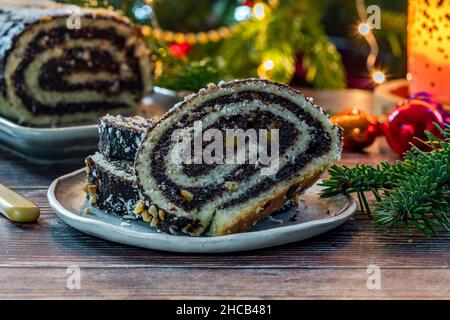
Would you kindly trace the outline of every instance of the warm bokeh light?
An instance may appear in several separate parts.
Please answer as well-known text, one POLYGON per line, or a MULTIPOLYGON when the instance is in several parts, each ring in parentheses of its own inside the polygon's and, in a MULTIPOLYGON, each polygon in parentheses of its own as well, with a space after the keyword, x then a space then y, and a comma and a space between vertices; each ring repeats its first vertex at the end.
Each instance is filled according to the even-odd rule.
POLYGON ((251 16, 251 11, 250 7, 246 6, 238 6, 235 10, 234 15, 234 19, 239 22, 250 18, 251 16))
POLYGON ((377 70, 379 71, 374 71, 372 74, 372 78, 375 83, 380 84, 385 82, 386 78, 384 72, 377 70))
POLYGON ((358 31, 361 35, 365 36, 366 35, 370 32, 370 28, 368 24, 366 23, 360 23, 358 26, 358 31))
POLYGON ((263 79, 268 79, 270 74, 270 70, 271 70, 275 67, 275 63, 270 59, 266 59, 260 64, 257 70, 258 76, 263 79))
POLYGON ((268 71, 274 68, 274 62, 272 60, 268 59, 263 62, 263 67, 265 71, 268 71))
POLYGON ((252 11, 255 18, 259 20, 264 19, 265 15, 265 9, 264 4, 260 3, 259 3, 254 6, 252 11))

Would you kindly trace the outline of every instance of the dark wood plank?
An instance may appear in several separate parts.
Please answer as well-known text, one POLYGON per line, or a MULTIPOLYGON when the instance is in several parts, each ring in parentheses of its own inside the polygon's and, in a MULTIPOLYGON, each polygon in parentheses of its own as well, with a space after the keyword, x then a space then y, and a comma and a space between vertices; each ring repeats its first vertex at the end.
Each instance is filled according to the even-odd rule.
POLYGON ((359 214, 339 228, 314 238, 296 243, 268 249, 239 253, 208 255, 200 255, 167 253, 130 247, 98 239, 81 233, 68 226, 51 211, 45 198, 46 189, 16 189, 41 207, 42 215, 38 223, 21 225, 12 223, 4 218, 0 218, 0 266, 64 266, 71 263, 88 266, 184 266, 209 267, 253 267, 262 268, 277 267, 281 268, 300 267, 316 268, 345 267, 365 267, 372 262, 384 267, 422 267, 448 267, 450 260, 450 234, 443 234, 431 240, 416 234, 412 235, 416 238, 412 244, 408 243, 411 235, 404 234, 402 229, 380 232, 375 230, 365 214, 359 214))
POLYGON ((77 298, 88 299, 97 298, 120 299, 206 299, 210 298, 243 299, 265 298, 282 299, 293 299, 297 298, 308 299, 376 299, 397 298, 446 299, 450 294, 450 269, 429 269, 426 273, 421 269, 400 269, 380 268, 381 290, 368 290, 367 285, 368 274, 366 268, 342 269, 309 269, 301 268, 279 269, 219 269, 173 268, 84 268, 80 269, 81 278, 79 290, 70 290, 66 287, 68 275, 66 268, 4 268, 0 269, 0 298, 59 298, 70 299, 77 298))
POLYGON ((50 164, 42 164, 32 163, 0 147, 0 183, 1 183, 9 187, 26 187, 30 188, 41 187, 48 187, 51 182, 58 177, 65 174, 80 168, 84 165, 82 160, 70 162, 72 163, 50 164))

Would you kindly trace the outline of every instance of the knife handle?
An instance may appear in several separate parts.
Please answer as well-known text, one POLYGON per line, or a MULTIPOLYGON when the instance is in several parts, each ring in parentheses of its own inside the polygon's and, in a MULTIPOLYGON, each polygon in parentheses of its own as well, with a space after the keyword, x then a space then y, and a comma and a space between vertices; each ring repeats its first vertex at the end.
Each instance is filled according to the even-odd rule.
POLYGON ((15 222, 23 223, 28 222, 33 222, 37 220, 40 215, 40 211, 38 207, 32 202, 26 199, 20 195, 8 188, 1 184, 0 185, 0 212, 9 219, 15 222))

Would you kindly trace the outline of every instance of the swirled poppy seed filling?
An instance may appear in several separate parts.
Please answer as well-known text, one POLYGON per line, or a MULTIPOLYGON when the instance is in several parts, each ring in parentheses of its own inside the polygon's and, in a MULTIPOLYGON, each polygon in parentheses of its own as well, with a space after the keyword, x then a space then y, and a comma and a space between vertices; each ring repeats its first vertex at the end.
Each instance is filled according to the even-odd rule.
MULTIPOLYGON (((223 137, 226 137, 226 130, 233 128, 238 128, 244 131, 255 128, 270 130, 275 129, 279 129, 279 154, 283 155, 287 149, 292 144, 298 133, 298 131, 295 127, 295 125, 289 122, 285 122, 283 118, 268 111, 259 110, 251 112, 248 114, 240 114, 229 116, 221 116, 214 124, 204 128, 205 131, 211 129, 216 129, 221 132, 223 137)), ((190 177, 205 175, 215 168, 215 164, 209 164, 204 163, 200 164, 183 164, 183 173, 190 177)), ((223 147, 223 153, 225 156, 226 152, 227 142, 224 140, 223 147)), ((194 151, 194 142, 192 138, 191 145, 191 151, 194 151)), ((203 141, 203 147, 204 149, 209 142, 203 141)), ((268 150, 270 156, 270 147, 268 150)))
MULTIPOLYGON (((204 119, 210 109, 216 106, 225 106, 231 104, 240 104, 256 100, 265 105, 276 104, 286 109, 308 124, 310 130, 309 134, 313 137, 304 152, 295 155, 294 159, 283 166, 275 175, 266 177, 240 195, 224 203, 221 207, 225 208, 242 203, 268 190, 275 184, 286 179, 303 168, 313 159, 329 152, 331 143, 329 135, 320 122, 302 108, 287 98, 266 92, 247 90, 211 99, 198 106, 179 120, 179 125, 186 128, 192 127, 195 121, 204 119)), ((156 143, 150 156, 150 164, 153 177, 161 187, 162 192, 167 199, 184 210, 191 211, 199 208, 228 191, 223 181, 217 181, 201 187, 190 187, 186 190, 196 196, 188 203, 180 194, 181 190, 186 188, 178 185, 167 176, 164 160, 170 151, 170 144, 166 143, 171 140, 172 134, 176 128, 170 128, 164 132, 156 143)), ((274 128, 279 129, 279 151, 281 156, 286 152, 300 134, 294 124, 267 109, 257 109, 244 114, 239 114, 219 117, 209 128, 214 128, 222 131, 228 128, 237 127, 244 130, 252 128, 258 129, 265 128, 274 128)), ((253 164, 242 164, 232 170, 221 180, 246 182, 259 171, 253 164)), ((183 165, 183 173, 190 177, 198 177, 209 173, 214 169, 215 165, 197 164, 183 165)))
POLYGON ((142 85, 138 80, 128 81, 118 80, 114 81, 108 80, 98 80, 93 82, 83 83, 71 83, 66 80, 66 77, 78 72, 85 72, 92 73, 103 72, 120 73, 120 66, 113 58, 108 51, 97 49, 91 49, 71 48, 62 57, 51 59, 41 67, 38 82, 41 89, 56 91, 74 91, 86 89, 115 94, 119 93, 121 89, 125 89, 131 92, 138 92, 142 90, 142 85), (119 85, 114 86, 115 82, 119 85))
POLYGON ((98 101, 86 102, 62 102, 49 106, 34 99, 28 90, 25 79, 25 72, 38 55, 51 48, 70 40, 105 40, 109 42, 118 50, 124 50, 125 60, 121 62, 115 61, 109 52, 98 48, 65 48, 61 57, 50 59, 41 66, 38 77, 38 84, 41 89, 62 92, 71 92, 81 90, 93 90, 113 95, 126 91, 135 93, 143 90, 141 70, 139 64, 139 59, 135 56, 133 47, 126 47, 126 39, 116 33, 113 28, 84 27, 80 29, 69 30, 65 27, 60 26, 47 31, 40 31, 28 45, 23 58, 13 76, 13 81, 16 93, 26 108, 36 115, 75 113, 81 111, 100 111, 115 108, 127 107, 125 103, 119 102, 98 101), (75 72, 85 71, 94 74, 104 71, 113 74, 119 74, 120 64, 125 64, 134 76, 130 79, 95 80, 90 82, 68 83, 65 78, 75 72))

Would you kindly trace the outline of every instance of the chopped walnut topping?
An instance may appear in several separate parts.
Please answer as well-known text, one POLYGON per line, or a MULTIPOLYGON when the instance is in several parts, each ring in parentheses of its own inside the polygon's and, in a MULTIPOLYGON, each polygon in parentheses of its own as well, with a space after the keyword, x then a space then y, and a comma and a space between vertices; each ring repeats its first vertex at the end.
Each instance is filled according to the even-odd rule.
POLYGON ((89 200, 89 202, 91 205, 95 205, 97 202, 97 196, 96 194, 92 194, 92 195, 89 200))
POLYGON ((181 190, 180 195, 181 193, 181 195, 187 202, 191 202, 193 200, 194 196, 190 191, 186 190, 181 190))
POLYGON ((92 213, 92 209, 88 207, 86 207, 82 210, 85 211, 83 212, 87 214, 92 213))
POLYGON ((144 208, 144 203, 142 200, 138 202, 133 211, 135 214, 139 214, 143 212, 144 208))
POLYGON ((159 224, 159 218, 157 217, 155 217, 151 220, 150 225, 150 226, 154 227, 157 226, 158 222, 159 224))
POLYGON ((143 210, 141 214, 143 221, 147 222, 151 222, 152 218, 152 217, 148 212, 147 210, 143 210))
POLYGON ((156 206, 155 205, 151 205, 149 208, 149 212, 150 214, 153 218, 158 216, 158 210, 156 206))
POLYGON ((226 181, 225 183, 225 187, 231 192, 236 192, 238 189, 238 183, 234 181, 226 181))
POLYGON ((96 192, 97 188, 98 187, 94 184, 89 184, 89 183, 85 185, 84 190, 87 194, 92 194, 96 192))
POLYGON ((87 195, 88 193, 88 189, 89 183, 86 183, 83 188, 83 190, 87 195))
POLYGON ((43 16, 42 18, 41 16, 41 21, 44 22, 48 22, 53 20, 53 17, 51 16, 43 16))

